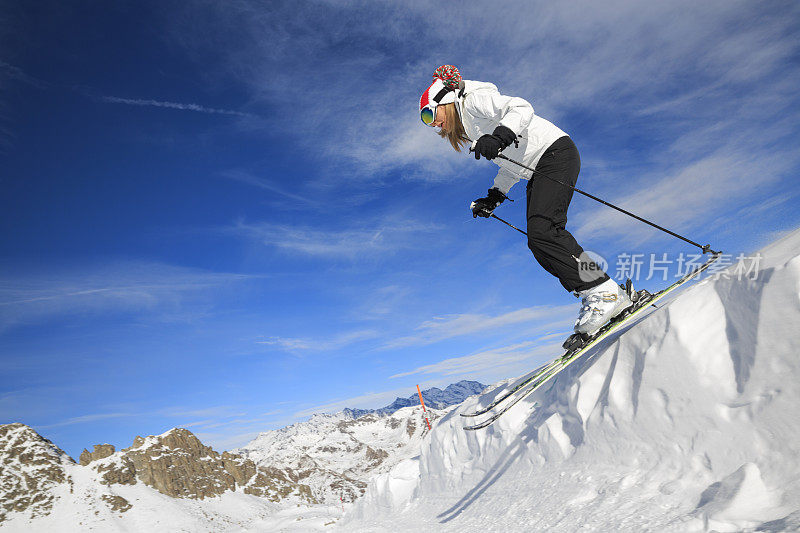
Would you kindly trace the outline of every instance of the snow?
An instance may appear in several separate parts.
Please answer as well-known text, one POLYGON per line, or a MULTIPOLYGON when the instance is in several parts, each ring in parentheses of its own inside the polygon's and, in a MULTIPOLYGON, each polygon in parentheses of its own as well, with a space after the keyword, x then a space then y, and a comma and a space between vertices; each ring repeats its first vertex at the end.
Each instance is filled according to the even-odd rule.
POLYGON ((523 377, 501 382, 480 398, 474 397, 438 420, 422 444, 420 455, 371 480, 368 490, 339 524, 346 531, 434 530, 439 531, 699 531, 800 531, 800 428, 796 415, 800 400, 800 232, 796 232, 762 250, 761 268, 757 280, 720 277, 696 283, 623 333, 612 336, 546 386, 522 401, 486 430, 466 432, 460 415, 486 404, 523 377))
POLYGON ((30 520, 26 513, 11 513, 7 521, 0 525, 0 530, 9 533, 37 531, 47 531, 53 533, 71 533, 76 531, 119 532, 142 531, 166 531, 178 533, 213 532, 313 531, 328 530, 342 515, 342 506, 294 506, 287 508, 259 497, 238 492, 228 492, 218 497, 199 500, 172 498, 142 484, 102 486, 96 482, 96 474, 92 469, 73 464, 67 469, 73 483, 60 485, 56 490, 56 502, 50 515, 30 520), (101 498, 103 494, 124 497, 133 507, 125 512, 113 512, 101 498))
POLYGON ((73 465, 67 470, 72 482, 59 485, 55 491, 56 501, 50 515, 31 520, 23 513, 9 514, 9 520, 2 524, 2 531, 17 532, 42 531, 61 532, 84 531, 122 532, 127 531, 230 531, 231 527, 246 520, 274 513, 276 506, 260 498, 236 493, 226 494, 219 498, 198 501, 172 498, 142 484, 102 486, 95 481, 97 474, 90 468, 73 465), (123 497, 134 506, 126 512, 113 512, 101 498, 103 494, 123 497))
MULTIPOLYGON (((328 504, 340 503, 340 498, 349 501, 355 491, 359 496, 361 491, 353 485, 353 481, 367 482, 371 476, 387 472, 398 463, 419 453, 420 446, 427 431, 421 406, 403 407, 390 414, 373 413, 356 418, 346 411, 333 414, 321 414, 312 416, 308 421, 299 423, 277 430, 265 432, 243 447, 232 451, 250 459, 260 466, 270 466, 304 473, 299 482, 309 485, 317 501, 328 504), (374 452, 386 453, 384 458, 369 460, 367 454, 370 449, 374 452)), ((428 409, 427 415, 430 420, 443 416, 448 410, 428 409)))

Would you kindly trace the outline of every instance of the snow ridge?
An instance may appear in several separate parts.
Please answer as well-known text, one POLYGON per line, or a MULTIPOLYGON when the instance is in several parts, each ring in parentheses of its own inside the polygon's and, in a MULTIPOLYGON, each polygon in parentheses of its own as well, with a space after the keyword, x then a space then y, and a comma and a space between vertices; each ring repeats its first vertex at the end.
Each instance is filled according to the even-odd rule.
POLYGON ((614 335, 483 431, 465 432, 460 414, 486 404, 521 378, 503 381, 483 397, 471 398, 440 419, 422 445, 420 456, 404 461, 388 473, 377 477, 343 522, 348 531, 375 531, 401 523, 410 530, 465 531, 577 530, 586 527, 606 531, 783 531, 800 529, 800 430, 796 418, 800 392, 800 231, 762 250, 762 267, 757 279, 712 278, 691 286, 622 334, 614 335))

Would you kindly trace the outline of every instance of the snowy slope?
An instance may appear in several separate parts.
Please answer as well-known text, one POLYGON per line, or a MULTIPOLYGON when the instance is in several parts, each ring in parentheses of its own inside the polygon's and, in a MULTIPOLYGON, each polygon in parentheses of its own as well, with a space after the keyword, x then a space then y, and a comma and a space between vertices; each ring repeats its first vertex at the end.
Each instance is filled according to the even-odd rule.
MULTIPOLYGON (((0 425, 0 531, 17 532, 45 531, 52 532, 97 531, 108 532, 147 531, 193 532, 200 531, 241 531, 254 524, 265 526, 286 519, 288 501, 277 504, 264 497, 244 493, 245 487, 241 486, 213 497, 203 499, 177 498, 161 492, 139 480, 130 480, 130 484, 104 483, 104 475, 112 465, 123 466, 124 452, 119 452, 85 466, 77 464, 56 446, 23 424, 0 425)), ((306 531, 311 527, 333 522, 341 513, 341 508, 318 506, 314 509, 303 508, 304 514, 292 513, 292 526, 296 528, 302 523, 306 531)), ((152 449, 163 458, 170 455, 189 466, 193 461, 183 449, 166 450, 159 445, 161 440, 177 433, 175 429, 162 435, 143 438, 135 451, 142 454, 152 449)), ((191 481, 176 463, 169 467, 177 484, 192 486, 191 481)), ((206 453, 198 462, 212 463, 213 458, 206 453)), ((213 475, 207 478, 213 483, 213 475)))
POLYGON ((190 532, 199 531, 236 531, 252 522, 265 519, 274 514, 279 507, 265 499, 236 492, 200 501, 172 498, 140 483, 131 486, 115 485, 108 487, 98 484, 93 472, 87 468, 74 465, 69 469, 70 483, 61 485, 54 491, 56 503, 49 514, 32 520, 26 514, 16 513, 9 516, 9 520, 0 525, 0 531, 17 532, 46 531, 53 532, 96 531, 108 532, 155 531, 190 532), (122 497, 133 507, 124 512, 115 511, 109 503, 116 497, 122 497))
POLYGON ((146 532, 195 533, 223 532, 227 533, 292 531, 301 532, 329 530, 343 512, 340 506, 287 506, 270 502, 264 498, 238 492, 228 492, 218 497, 199 500, 172 498, 140 483, 129 486, 122 485, 104 486, 98 484, 92 470, 73 464, 69 469, 70 483, 61 485, 54 491, 55 502, 50 513, 31 519, 27 513, 13 513, 0 526, 2 533, 28 533, 37 532, 60 533, 88 532, 115 533, 146 532), (113 510, 112 505, 116 497, 123 498, 133 506, 126 511, 113 510))
POLYGON ((482 398, 472 398, 438 421, 423 443, 420 456, 401 463, 390 472, 376 478, 341 524, 346 531, 417 530, 456 531, 743 531, 800 531, 800 425, 796 416, 800 405, 800 231, 764 249, 759 279, 710 279, 690 287, 625 333, 608 339, 582 360, 573 364, 549 385, 516 406, 489 429, 465 433, 461 413, 485 404, 519 378, 501 383, 482 398))

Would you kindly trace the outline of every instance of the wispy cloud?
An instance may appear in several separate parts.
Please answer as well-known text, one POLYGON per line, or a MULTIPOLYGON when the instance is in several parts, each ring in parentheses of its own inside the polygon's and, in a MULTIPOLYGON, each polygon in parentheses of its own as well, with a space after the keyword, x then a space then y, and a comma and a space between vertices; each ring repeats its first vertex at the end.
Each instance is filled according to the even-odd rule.
MULTIPOLYGON (((782 173, 791 168, 798 160, 798 155, 785 151, 780 158, 767 151, 746 151, 726 149, 714 152, 703 158, 686 164, 662 176, 653 175, 647 176, 652 180, 646 187, 638 188, 626 196, 610 198, 610 201, 656 223, 678 231, 693 227, 707 218, 710 209, 719 214, 724 205, 733 205, 745 198, 751 199, 778 181, 782 173)), ((627 242, 641 242, 650 238, 661 237, 660 233, 643 224, 633 221, 622 214, 607 208, 598 206, 578 214, 575 218, 576 228, 575 233, 581 238, 590 239, 597 236, 611 237, 625 235, 627 242)))
MULTIPOLYGON (((13 390, 7 390, 0 392, 0 419, 5 423, 14 422, 29 423, 33 420, 40 419, 51 419, 64 404, 58 399, 74 397, 84 386, 62 380, 52 382, 48 385, 29 386, 13 390)), ((13 366, 7 363, 8 357, 4 353, 3 362, 3 372, 10 372, 14 370, 13 366)), ((18 384, 25 386, 24 382, 18 384)))
POLYGON ((218 452, 237 449, 245 445, 256 438, 264 429, 264 428, 233 434, 225 432, 198 432, 194 434, 204 443, 206 443, 218 452))
POLYGON ((158 410, 156 414, 161 416, 183 418, 212 417, 217 418, 222 417, 239 416, 243 416, 244 414, 239 407, 228 405, 217 406, 191 409, 184 407, 169 407, 158 410))
MULTIPOLYGON (((12 84, 23 84, 40 89, 46 88, 47 84, 41 80, 31 76, 21 69, 4 61, 0 60, 0 94, 4 94, 12 84)), ((4 124, 12 121, 7 115, 6 109, 7 105, 5 98, 0 98, 0 150, 6 150, 13 144, 16 138, 16 134, 11 126, 4 124)), ((0 34, 4 28, 6 21, 0 20, 0 34)))
POLYGON ((275 346, 284 350, 294 352, 313 352, 335 350, 355 343, 364 340, 378 337, 380 333, 373 330, 359 330, 340 334, 328 339, 296 338, 272 337, 262 341, 257 341, 257 344, 275 346))
POLYGON ((156 107, 192 111, 210 114, 216 114, 237 116, 244 117, 253 117, 253 114, 232 110, 212 108, 196 104, 192 104, 160 101, 149 99, 132 99, 109 96, 102 96, 100 100, 109 103, 123 104, 137 106, 156 107))
POLYGON ((304 206, 317 204, 318 203, 306 197, 287 191, 285 187, 282 187, 268 179, 256 176, 249 172, 238 170, 230 170, 222 173, 223 176, 229 179, 252 186, 277 194, 283 197, 288 198, 304 206))
POLYGON ((249 224, 243 221, 238 222, 236 226, 227 230, 263 245, 298 254, 326 258, 335 258, 354 259, 369 256, 385 256, 403 248, 416 247, 420 246, 419 235, 430 234, 442 229, 434 225, 399 219, 393 220, 376 221, 374 225, 367 227, 363 225, 359 228, 335 230, 322 230, 305 226, 267 223, 259 223, 249 224))
POLYGON ((55 317, 91 313, 130 312, 146 312, 149 317, 173 321, 182 317, 197 317, 210 303, 203 303, 204 295, 212 295, 230 284, 251 280, 259 276, 208 272, 156 263, 130 262, 71 269, 67 268, 25 273, 6 273, 0 276, 0 331, 20 323, 33 323, 55 317))
POLYGON ((167 426, 188 428, 204 443, 211 446, 217 451, 229 450, 245 445, 256 437, 262 432, 282 427, 297 421, 293 416, 282 409, 259 409, 258 406, 249 405, 245 406, 220 406, 194 410, 181 408, 170 408, 163 411, 163 415, 175 419, 167 426), (200 420, 191 420, 196 417, 204 417, 200 420))
POLYGON ((431 344, 446 339, 488 331, 495 331, 507 326, 529 322, 536 322, 537 326, 546 327, 541 325, 542 320, 546 319, 548 323, 555 317, 574 312, 574 306, 562 306, 558 307, 546 306, 536 306, 508 312, 498 316, 492 316, 481 314, 463 314, 438 318, 422 323, 416 328, 417 334, 399 338, 386 344, 384 348, 394 348, 407 346, 431 344))
POLYGON ((62 421, 51 424, 36 426, 40 428, 50 428, 61 427, 79 424, 96 422, 104 420, 130 417, 138 415, 124 412, 120 412, 118 413, 106 413, 92 414, 69 418, 62 421))
POLYGON ((400 55, 411 57, 404 48, 425 48, 407 39, 403 26, 410 22, 425 19, 406 9, 360 2, 355 4, 328 3, 298 6, 289 2, 273 2, 266 10, 264 4, 242 1, 225 4, 207 4, 201 9, 184 9, 178 18, 168 17, 186 24, 171 24, 169 36, 192 53, 204 58, 208 50, 209 34, 223 39, 233 45, 215 54, 222 62, 216 71, 241 82, 250 89, 255 103, 269 106, 271 112, 268 120, 311 149, 308 153, 336 168, 344 162, 350 163, 344 176, 349 180, 376 178, 377 171, 405 167, 413 161, 415 168, 404 168, 404 177, 442 181, 450 176, 441 165, 452 165, 456 158, 433 133, 421 125, 412 108, 422 89, 416 83, 424 84, 434 67, 432 62, 408 76, 413 67, 407 64, 400 65, 381 51, 380 43, 391 43, 400 55), (349 23, 354 15, 376 23, 355 28, 349 23), (321 135, 305 135, 301 132, 325 132, 321 135), (295 57, 304 57, 301 65, 295 57))
POLYGON ((244 427, 250 430, 274 423, 279 415, 285 415, 285 410, 279 409, 259 410, 257 406, 240 406, 218 406, 196 409, 186 409, 178 407, 168 408, 156 411, 155 415, 178 419, 173 423, 178 426, 196 428, 196 431, 204 431, 228 429, 234 431, 239 431, 244 427), (197 418, 203 418, 200 420, 191 420, 197 418))
POLYGON ((433 155, 442 156, 448 152, 430 130, 422 127, 413 109, 434 68, 445 61, 457 62, 467 78, 495 80, 504 90, 537 100, 533 105, 547 115, 576 106, 609 106, 660 90, 698 90, 684 84, 686 74, 707 73, 705 86, 767 77, 788 60, 796 45, 790 33, 792 7, 785 5, 772 11, 714 0, 701 6, 688 1, 642 6, 632 1, 581 5, 510 2, 496 7, 496 16, 488 21, 480 5, 462 5, 457 18, 435 22, 437 31, 430 26, 426 2, 408 2, 389 7, 360 2, 299 8, 291 3, 275 2, 267 9, 257 3, 243 1, 220 4, 182 19, 187 26, 171 28, 180 43, 193 49, 208 48, 208 33, 227 36, 237 42, 222 68, 252 87, 257 98, 291 112, 294 121, 329 132, 323 142, 334 151, 345 141, 356 150, 347 152, 370 172, 378 165, 402 166, 411 162, 422 165, 433 155), (375 23, 349 32, 347 39, 337 30, 357 12, 375 23), (414 60, 389 64, 381 46, 362 46, 365 42, 383 44, 414 60), (302 80, 306 113, 296 114, 294 106, 297 80, 302 80), (431 37, 424 44, 407 39, 407 27, 419 28, 419 33, 431 37), (369 116, 373 114, 382 120, 341 123, 341 116, 369 116), (469 33, 470 49, 443 36, 469 33), (496 57, 513 57, 517 65, 531 65, 527 68, 510 68, 496 57), (491 54, 470 53, 490 44, 491 54), (681 24, 661 23, 680 15, 681 24), (307 58, 301 65, 291 59, 299 54, 307 58), (557 41, 560 46, 541 46, 541 41, 557 41), (391 87, 392 91, 379 91, 375 87, 391 87), (329 61, 335 51, 338 61, 329 61))
MULTIPOLYGON (((795 192, 788 192, 781 196, 770 197, 760 202, 746 206, 738 211, 737 215, 741 217, 763 215, 774 210, 781 209, 783 205, 792 200, 799 194, 795 192)), ((768 242, 770 242, 777 239, 773 239, 768 242)))
POLYGON ((369 287, 369 289, 360 293, 356 306, 351 311, 352 315, 359 318, 372 320, 385 318, 397 314, 407 303, 414 296, 414 289, 407 285, 393 283, 393 284, 374 287, 369 287))
POLYGON ((20 68, 0 60, 0 86, 4 85, 2 82, 6 80, 15 81, 23 83, 40 89, 47 88, 49 85, 45 82, 28 74, 20 68))
POLYGON ((417 374, 439 374, 449 376, 461 376, 494 370, 498 367, 510 365, 535 358, 545 356, 551 357, 560 349, 560 343, 542 345, 539 340, 523 342, 508 346, 486 350, 466 356, 449 358, 437 363, 421 366, 410 371, 396 374, 390 378, 399 378, 417 374))
POLYGON ((415 390, 408 387, 404 387, 391 390, 379 392, 371 392, 349 398, 329 402, 304 409, 295 413, 294 416, 301 418, 317 413, 324 413, 337 412, 347 408, 375 408, 390 403, 398 397, 408 397, 415 390))
MULTIPOLYGON (((714 0, 700 4, 686 0, 646 5, 627 0, 609 3, 533 3, 516 0, 496 6, 495 16, 487 20, 480 5, 461 4, 458 17, 433 22, 428 15, 429 3, 415 1, 392 5, 357 2, 298 8, 291 3, 273 2, 267 10, 262 4, 245 1, 213 4, 180 19, 186 24, 170 27, 172 38, 194 53, 208 49, 207 33, 238 43, 223 55, 218 69, 250 88, 254 105, 264 104, 277 111, 268 118, 277 126, 292 123, 292 132, 321 132, 325 134, 295 137, 330 168, 346 168, 346 172, 331 172, 330 181, 383 180, 389 171, 397 171, 405 180, 447 181, 459 179, 475 162, 452 152, 429 128, 422 127, 415 113, 416 101, 435 67, 447 61, 459 65, 466 78, 494 81, 503 92, 531 99, 537 113, 561 126, 574 137, 586 161, 581 180, 589 192, 612 193, 610 199, 661 224, 687 229, 716 216, 706 207, 713 204, 717 212, 739 209, 736 204, 771 180, 780 179, 777 157, 769 161, 772 146, 792 147, 796 136, 781 126, 778 139, 764 139, 775 132, 778 117, 797 124, 796 89, 800 71, 794 58, 798 51, 795 23, 800 7, 789 2, 768 7, 714 0), (343 34, 339 28, 356 13, 374 23, 343 34), (429 37, 419 43, 407 38, 409 26, 429 37), (297 113, 295 87, 303 85, 303 112, 297 113), (447 35, 470 35, 470 45, 446 39, 447 35), (590 116, 588 121, 569 123, 575 116, 590 116), (299 54, 309 59, 299 63, 289 59, 299 54), (414 59, 398 63, 396 56, 414 59)), ((654 230, 623 220, 605 207, 572 214, 581 238, 624 235, 638 241, 655 236, 654 230)), ((302 233, 294 245, 295 251, 320 256, 353 256, 354 249, 384 251, 369 232, 341 232, 328 242, 321 234, 302 233)), ((270 233, 289 236, 279 228, 264 228, 270 233)))

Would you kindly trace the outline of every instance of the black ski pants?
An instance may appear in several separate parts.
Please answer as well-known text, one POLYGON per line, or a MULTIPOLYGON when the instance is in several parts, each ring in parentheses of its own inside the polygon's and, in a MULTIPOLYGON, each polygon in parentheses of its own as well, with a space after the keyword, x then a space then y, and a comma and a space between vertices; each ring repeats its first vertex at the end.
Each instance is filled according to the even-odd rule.
MULTIPOLYGON (((584 251, 565 227, 567 222, 567 211, 574 191, 539 174, 534 174, 527 185, 527 221, 528 245, 534 256, 542 267, 557 278, 565 289, 571 292, 589 289, 609 279, 608 275, 603 272, 588 279, 585 274, 582 279, 579 259, 584 251)), ((563 183, 575 187, 580 169, 580 157, 576 146, 567 135, 555 141, 543 154, 535 169, 563 183)))

